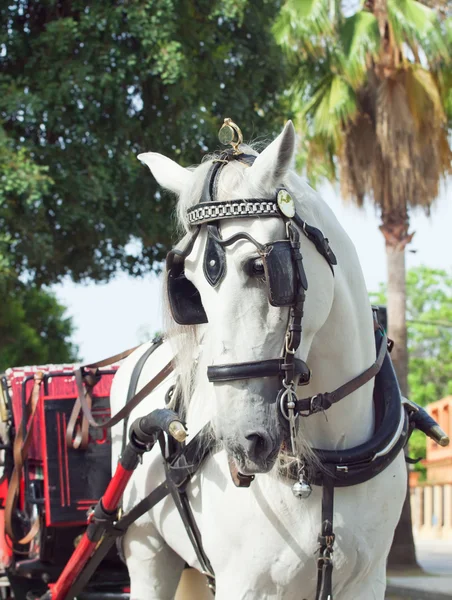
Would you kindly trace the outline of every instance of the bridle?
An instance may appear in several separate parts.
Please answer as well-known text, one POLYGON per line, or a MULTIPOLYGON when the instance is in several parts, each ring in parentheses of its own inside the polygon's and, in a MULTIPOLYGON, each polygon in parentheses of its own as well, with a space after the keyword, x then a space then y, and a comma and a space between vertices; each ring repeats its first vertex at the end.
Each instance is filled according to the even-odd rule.
MULTIPOLYGON (((300 245, 300 231, 306 236, 328 263, 333 276, 336 259, 327 239, 320 230, 308 224, 297 214, 294 201, 286 187, 279 187, 272 198, 235 199, 220 201, 216 199, 219 176, 224 167, 232 161, 238 161, 250 166, 254 163, 255 156, 242 153, 237 148, 223 152, 211 165, 204 182, 202 195, 199 203, 187 211, 187 220, 194 231, 184 251, 172 250, 167 257, 168 290, 170 304, 175 320, 180 323, 205 323, 207 319, 198 291, 186 278, 183 270, 185 259, 192 249, 202 227, 207 229, 207 236, 203 265, 204 275, 211 286, 218 286, 226 272, 225 248, 245 239, 254 245, 263 262, 269 302, 272 306, 290 308, 280 358, 209 366, 207 372, 209 381, 213 383, 278 376, 281 384, 276 400, 280 416, 289 426, 291 449, 294 456, 298 456, 296 437, 296 419, 299 413, 296 389, 297 385, 307 385, 310 380, 310 371, 306 363, 295 356, 301 341, 304 306, 308 285, 300 245), (262 245, 245 230, 222 240, 219 224, 222 220, 250 217, 275 217, 284 220, 286 238, 262 245), (187 311, 187 297, 196 298, 187 311)), ((325 409, 315 396, 302 414, 307 416, 325 409)))
MULTIPOLYGON (((334 267, 337 261, 326 237, 319 229, 305 222, 296 211, 294 201, 287 187, 279 187, 271 198, 262 198, 217 200, 217 189, 220 172, 231 162, 238 161, 250 167, 254 163, 256 156, 241 152, 237 143, 212 162, 204 181, 200 202, 187 210, 187 221, 193 232, 184 249, 172 249, 167 256, 167 287, 170 307, 176 323, 190 325, 208 322, 198 289, 185 276, 184 268, 185 258, 189 255, 202 228, 207 229, 203 263, 203 272, 210 285, 215 287, 220 284, 226 273, 225 248, 241 240, 246 240, 255 246, 263 262, 269 303, 277 307, 289 307, 289 314, 280 357, 271 359, 209 366, 207 370, 208 380, 213 383, 278 376, 281 386, 276 398, 279 414, 289 426, 292 453, 297 458, 296 435, 296 418, 300 416, 307 417, 325 410, 369 381, 379 372, 386 353, 386 337, 381 345, 376 361, 362 373, 332 392, 320 393, 307 398, 299 399, 296 393, 297 386, 307 385, 310 380, 310 370, 306 363, 295 356, 301 342, 303 313, 308 283, 303 264, 303 258, 300 247, 300 236, 305 235, 328 264, 334 278, 334 267), (248 233, 243 231, 222 240, 220 229, 220 221, 251 217, 275 217, 284 220, 286 238, 262 245, 248 233)), ((304 498, 310 493, 301 470, 298 481, 304 488, 304 498)))
POLYGON ((327 240, 317 228, 310 226, 296 213, 293 200, 287 189, 280 187, 272 198, 237 199, 222 201, 216 200, 216 191, 219 175, 227 163, 237 160, 251 166, 256 156, 223 152, 211 166, 206 178, 200 203, 187 211, 188 222, 194 231, 184 250, 171 250, 167 259, 168 290, 171 310, 176 321, 183 324, 206 323, 207 319, 197 290, 185 277, 182 264, 192 249, 202 227, 208 229, 203 266, 205 276, 210 285, 217 286, 224 277, 226 260, 224 249, 241 240, 246 240, 254 245, 263 262, 269 302, 272 306, 289 308, 289 315, 284 338, 282 356, 275 359, 218 365, 208 367, 208 380, 214 383, 242 379, 279 376, 282 383, 279 401, 283 416, 287 417, 287 411, 295 412, 295 408, 290 406, 290 398, 295 396, 295 386, 309 384, 310 372, 305 362, 295 357, 301 338, 304 303, 308 285, 300 249, 300 230, 312 241, 333 270, 336 260, 327 240), (286 238, 263 245, 245 231, 235 234, 227 239, 222 239, 218 224, 223 220, 250 217, 280 217, 285 223, 286 238), (189 311, 185 313, 187 297, 196 300, 190 304, 189 311))
MULTIPOLYGON (((192 249, 202 227, 207 229, 204 263, 204 273, 211 286, 219 285, 227 268, 224 248, 244 239, 255 246, 263 262, 270 305, 290 308, 281 357, 268 360, 220 365, 208 368, 208 379, 213 382, 279 376, 281 383, 277 404, 282 417, 290 424, 292 451, 296 459, 295 416, 308 416, 324 410, 356 390, 376 375, 373 395, 375 412, 375 429, 371 439, 352 448, 326 450, 311 448, 318 460, 309 465, 308 482, 303 469, 297 472, 286 471, 287 476, 298 480, 292 488, 296 497, 305 498, 311 493, 310 482, 322 487, 321 528, 318 538, 316 600, 333 600, 333 548, 335 541, 333 527, 335 487, 357 486, 378 475, 395 460, 407 442, 414 426, 445 447, 449 442, 448 437, 425 411, 414 403, 402 398, 389 355, 386 335, 375 319, 376 361, 360 375, 331 392, 298 400, 294 386, 309 383, 310 373, 306 363, 294 357, 301 340, 304 302, 308 286, 300 248, 300 233, 306 235, 330 266, 333 276, 336 259, 325 236, 317 229, 305 223, 296 213, 293 199, 285 188, 279 188, 271 199, 237 199, 219 202, 215 198, 219 171, 233 159, 252 164, 256 157, 240 153, 238 141, 232 140, 232 151, 224 152, 210 167, 199 205, 188 210, 188 220, 195 230, 183 250, 172 250, 167 256, 167 286, 171 311, 176 322, 187 325, 206 323, 207 319, 198 290, 184 275, 184 261, 192 249), (262 245, 244 230, 223 241, 218 224, 222 219, 254 216, 277 216, 285 221, 286 238, 262 245)), ((122 518, 102 504, 110 493, 110 485, 90 517, 87 540, 96 547, 89 547, 88 565, 68 592, 71 598, 79 593, 118 536, 123 536, 129 526, 171 493, 197 558, 201 572, 207 576, 209 587, 215 592, 215 574, 203 547, 201 535, 186 492, 187 485, 211 452, 218 449, 211 423, 205 424, 186 446, 183 407, 175 386, 171 386, 166 395, 174 410, 158 409, 135 421, 131 428, 131 442, 124 448, 115 477, 115 496, 119 499, 140 457, 152 448, 157 439, 155 430, 162 432, 158 437, 166 478, 122 518), (163 432, 169 432, 173 423, 179 423, 184 437, 174 436, 178 445, 169 434, 167 444, 163 432)), ((76 379, 80 405, 91 427, 110 427, 124 419, 172 372, 172 360, 142 388, 136 392, 142 370, 149 357, 163 342, 160 338, 144 351, 133 367, 125 406, 106 423, 96 423, 86 399, 83 381, 92 389, 99 368, 131 355, 136 348, 79 369, 76 379)), ((253 476, 238 475, 235 485, 248 488, 253 476)), ((70 417, 75 427, 79 409, 70 417)), ((68 445, 74 445, 68 424, 68 445)), ((77 562, 86 549, 75 555, 77 562)), ((61 586, 68 584, 63 574, 61 586)))

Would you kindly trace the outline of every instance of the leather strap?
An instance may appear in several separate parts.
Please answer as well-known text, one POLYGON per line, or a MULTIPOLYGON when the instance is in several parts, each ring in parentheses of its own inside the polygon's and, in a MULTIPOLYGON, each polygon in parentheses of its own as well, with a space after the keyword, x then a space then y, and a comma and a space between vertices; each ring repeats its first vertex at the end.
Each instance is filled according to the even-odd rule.
MULTIPOLYGON (((292 257, 297 267, 296 271, 297 281, 295 292, 294 303, 289 309, 289 313, 284 342, 283 356, 285 362, 289 367, 285 372, 283 382, 285 386, 294 387, 297 373, 295 353, 300 345, 302 330, 302 321, 304 313, 305 291, 308 287, 308 283, 306 277, 303 266, 299 240, 300 240, 300 233, 288 222, 286 225, 288 238, 292 249, 292 257)), ((298 385, 305 385, 309 380, 304 381, 300 378, 298 385)))
POLYGON ((116 415, 107 421, 102 423, 97 422, 94 418, 92 414, 89 406, 85 399, 83 392, 83 388, 78 390, 83 393, 79 396, 83 413, 91 426, 95 428, 111 428, 129 415, 155 388, 169 376, 174 369, 172 359, 159 371, 157 375, 140 390, 116 415))
POLYGON ((85 398, 86 404, 91 410, 92 402, 92 398, 91 394, 93 388, 99 380, 96 376, 98 368, 108 366, 125 358, 132 354, 139 346, 137 346, 92 364, 83 366, 75 371, 76 384, 78 389, 78 397, 74 405, 68 422, 66 434, 66 443, 69 448, 86 450, 89 440, 89 421, 83 416, 81 426, 76 425, 79 416, 81 407, 80 394, 80 389, 83 389, 83 382, 86 386, 86 390, 81 393, 85 398), (84 376, 84 369, 92 371, 87 376, 84 376), (80 388, 78 379, 83 380, 80 388))
POLYGON ((5 529, 7 534, 12 541, 22 545, 28 544, 35 536, 38 532, 40 527, 39 517, 33 522, 27 534, 19 540, 14 533, 12 523, 12 519, 17 507, 20 491, 20 485, 24 464, 27 458, 29 446, 32 440, 32 436, 34 424, 40 397, 40 388, 44 375, 42 371, 38 371, 34 376, 34 382, 27 406, 27 430, 25 431, 23 423, 21 424, 15 438, 13 448, 14 466, 8 486, 8 490, 5 505, 5 529))
MULTIPOLYGON (((154 342, 144 353, 136 363, 132 372, 127 393, 126 402, 127 405, 136 393, 139 379, 143 369, 150 355, 153 354, 156 349, 161 346, 163 342, 163 338, 157 338, 154 342)), ((121 455, 124 451, 128 440, 128 417, 124 417, 123 428, 122 448, 121 455)))
MULTIPOLYGON (((117 538, 125 534, 129 526, 171 493, 177 496, 177 492, 184 489, 183 483, 187 481, 198 469, 207 455, 212 449, 213 435, 210 425, 206 425, 181 451, 178 457, 178 468, 165 464, 167 471, 167 479, 157 487, 126 514, 109 527, 89 561, 65 597, 65 600, 72 600, 81 593, 95 572, 98 566, 108 553, 117 538)), ((163 457, 165 450, 163 439, 160 435, 159 441, 163 457)), ((205 555, 201 544, 201 548, 197 547, 197 551, 201 551, 205 555)))
MULTIPOLYGON (((209 382, 231 381, 242 379, 269 377, 283 375, 286 370, 286 363, 284 357, 260 361, 252 361, 243 363, 209 366, 207 371, 209 382)), ((306 384, 309 380, 310 376, 310 372, 305 362, 296 358, 294 360, 295 373, 300 375, 300 384, 306 384)))
POLYGON ((86 405, 91 409, 92 403, 92 390, 98 379, 94 377, 95 381, 92 381, 93 378, 84 377, 82 368, 75 370, 75 378, 78 391, 78 397, 75 402, 68 423, 66 433, 66 442, 68 447, 75 449, 79 449, 86 450, 89 440, 89 421, 83 416, 81 426, 77 425, 77 422, 81 407, 80 393, 84 396, 86 405), (85 389, 83 389, 83 383, 85 383, 85 389), (75 429, 75 438, 74 436, 75 429))
POLYGON ((165 462, 166 481, 172 497, 183 523, 188 536, 201 567, 201 572, 207 577, 208 583, 208 587, 215 592, 215 575, 211 564, 204 550, 202 542, 202 537, 193 514, 187 495, 184 488, 178 488, 171 479, 169 470, 169 466, 165 462))
POLYGON ((132 411, 161 383, 165 380, 174 369, 172 360, 165 365, 138 393, 134 395, 124 407, 110 419, 105 422, 97 422, 94 418, 91 411, 91 398, 86 392, 84 388, 84 379, 83 370, 96 368, 110 364, 119 360, 119 356, 125 357, 130 355, 136 348, 134 348, 114 357, 80 368, 75 372, 75 376, 78 393, 78 398, 76 402, 67 428, 66 441, 69 447, 73 447, 73 433, 75 429, 77 419, 81 410, 83 413, 85 424, 82 422, 82 431, 77 431, 76 440, 78 435, 83 439, 83 426, 87 432, 88 425, 94 428, 110 428, 129 416, 132 411))
POLYGON ((332 591, 332 573, 333 569, 332 556, 335 537, 333 530, 334 500, 334 484, 333 477, 326 473, 323 478, 322 501, 322 511, 321 516, 322 522, 321 529, 321 533, 318 537, 319 545, 319 555, 317 563, 318 573, 317 583, 316 600, 333 600, 332 591))
POLYGON ((318 252, 325 258, 329 265, 334 276, 333 265, 337 265, 337 260, 329 244, 329 240, 323 234, 319 229, 313 226, 309 225, 296 213, 293 218, 294 222, 298 225, 305 235, 315 246, 318 252))
POLYGON ((326 410, 333 404, 354 392, 377 375, 380 370, 387 352, 388 341, 385 333, 383 331, 383 338, 381 343, 376 361, 367 369, 359 375, 341 386, 332 392, 320 393, 308 398, 300 399, 295 402, 295 410, 299 413, 306 413, 305 416, 326 410))
POLYGON ((112 365, 114 363, 118 362, 131 355, 134 351, 140 347, 139 345, 114 355, 102 360, 85 366, 85 368, 94 369, 112 365))

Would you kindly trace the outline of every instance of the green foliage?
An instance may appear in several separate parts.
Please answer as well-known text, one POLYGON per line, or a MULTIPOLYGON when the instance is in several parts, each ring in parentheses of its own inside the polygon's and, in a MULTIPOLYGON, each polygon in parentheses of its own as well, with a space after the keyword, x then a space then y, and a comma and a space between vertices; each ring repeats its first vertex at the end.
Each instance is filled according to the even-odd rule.
POLYGON ((0 284, 4 285, 6 280, 13 276, 15 267, 14 257, 19 255, 23 257, 23 269, 27 268, 27 257, 42 256, 41 251, 45 248, 47 240, 45 236, 35 238, 32 225, 38 228, 43 217, 42 202, 43 196, 50 193, 52 181, 48 174, 48 167, 37 165, 32 159, 29 152, 24 147, 14 150, 11 143, 3 135, 0 139, 0 284))
POLYGON ((73 326, 70 318, 65 317, 65 307, 60 305, 53 294, 43 289, 39 290, 33 287, 20 286, 15 290, 3 295, 0 316, 0 372, 13 366, 71 362, 77 360, 77 348, 71 343, 70 338, 73 332, 73 326))
MULTIPOLYGON (((452 393, 452 273, 422 266, 408 270, 406 279, 407 293, 407 317, 409 364, 408 379, 410 399, 423 406, 452 393)), ((425 456, 425 438, 423 434, 412 437, 411 452, 413 456, 425 456)), ((379 292, 370 294, 372 304, 386 304, 385 286, 381 284, 379 292)))
MULTIPOLYGON (((422 458, 422 459, 426 457, 426 444, 427 440, 426 436, 422 431, 415 429, 410 437, 409 444, 409 456, 415 459, 422 458)), ((414 464, 414 470, 421 473, 419 480, 424 481, 426 480, 427 470, 425 466, 422 462, 418 462, 414 464)))
MULTIPOLYGON (((299 116, 299 128, 304 140, 298 165, 304 167, 313 181, 326 177, 333 180, 338 178, 337 166, 349 162, 348 170, 362 172, 372 158, 353 161, 347 156, 346 142, 351 140, 351 131, 362 141, 367 140, 367 147, 361 149, 358 144, 354 151, 372 157, 374 143, 358 118, 362 114, 371 124, 378 118, 377 106, 384 113, 384 96, 378 85, 385 76, 395 85, 395 73, 409 71, 414 62, 418 68, 416 72, 430 70, 432 78, 428 83, 426 91, 415 90, 418 96, 434 103, 437 114, 442 117, 445 111, 452 117, 451 74, 451 44, 452 18, 439 20, 437 12, 415 0, 387 0, 388 40, 382 40, 377 14, 372 3, 362 2, 361 8, 354 14, 345 18, 339 1, 333 0, 286 0, 273 29, 275 38, 287 54, 291 67, 290 99, 295 113, 299 116), (433 92, 442 96, 437 99, 431 98, 433 92), (313 150, 317 160, 309 160, 313 150), (380 62, 387 67, 379 70, 380 62), (319 165, 323 155, 325 164, 319 165)), ((361 186, 353 182, 355 173, 351 174, 352 185, 360 203, 361 186)), ((421 115, 432 112, 432 108, 419 107, 421 115)), ((420 115, 411 103, 414 121, 420 115)), ((344 179, 343 168, 340 176, 344 179)), ((367 192, 372 193, 371 185, 367 192)))
MULTIPOLYGON (((409 362, 409 372, 408 379, 411 399, 422 406, 452 393, 452 275, 444 271, 422 266, 408 270, 406 279, 407 293, 407 315, 409 362)), ((379 292, 371 294, 371 301, 375 304, 386 304, 385 286, 381 285, 379 292)))
POLYGON ((379 32, 377 20, 373 14, 361 11, 345 19, 343 24, 339 33, 341 45, 343 52, 344 70, 351 85, 356 89, 364 84, 367 74, 367 57, 376 55, 378 50, 379 40, 379 32))
POLYGON ((429 60, 433 60, 443 57, 448 56, 449 52, 447 45, 442 32, 438 25, 438 16, 436 11, 415 0, 388 0, 388 11, 390 20, 395 37, 398 44, 408 43, 413 48, 420 46, 424 49, 426 56, 429 60))
POLYGON ((142 0, 94 2, 44 0, 26 3, 15 0, 0 5, 0 166, 7 166, 0 179, 0 267, 23 275, 38 284, 53 283, 68 274, 74 279, 106 279, 120 267, 135 275, 157 267, 171 242, 173 200, 157 192, 157 187, 147 169, 135 159, 140 151, 160 151, 187 165, 200 162, 203 152, 217 148, 216 134, 225 116, 231 116, 240 124, 246 136, 273 134, 282 124, 278 90, 283 90, 284 62, 269 30, 279 7, 278 2, 242 0, 196 0, 142 0))

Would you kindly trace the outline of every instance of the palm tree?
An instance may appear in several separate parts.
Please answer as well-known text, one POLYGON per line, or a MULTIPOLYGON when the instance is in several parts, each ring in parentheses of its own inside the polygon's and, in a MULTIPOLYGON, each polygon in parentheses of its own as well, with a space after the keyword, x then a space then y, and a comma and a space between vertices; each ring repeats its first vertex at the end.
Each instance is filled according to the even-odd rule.
MULTIPOLYGON (((276 39, 286 50, 294 69, 290 95, 294 112, 298 115, 302 144, 299 163, 311 178, 327 177, 331 180, 340 179, 342 197, 362 206, 367 197, 377 206, 381 219, 380 229, 385 239, 388 277, 388 313, 389 335, 395 342, 392 356, 402 392, 407 395, 407 338, 406 333, 405 248, 414 235, 409 230, 409 216, 411 207, 421 207, 428 213, 437 195, 441 180, 451 170, 451 151, 448 141, 447 111, 451 109, 450 72, 450 49, 452 38, 452 25, 446 2, 430 0, 429 5, 438 4, 438 10, 415 0, 362 0, 357 11, 348 17, 340 0, 286 0, 274 29, 276 39)), ((390 556, 390 566, 416 565, 409 504, 407 498, 390 556)))

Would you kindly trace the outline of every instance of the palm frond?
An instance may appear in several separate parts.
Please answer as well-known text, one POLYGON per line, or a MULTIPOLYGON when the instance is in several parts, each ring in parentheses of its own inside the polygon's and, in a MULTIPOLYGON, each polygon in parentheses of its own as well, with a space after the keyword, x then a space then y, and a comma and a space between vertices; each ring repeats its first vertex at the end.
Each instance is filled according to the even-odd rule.
POLYGON ((296 166, 298 171, 308 178, 309 183, 315 188, 324 181, 336 179, 337 175, 335 156, 335 149, 328 139, 321 136, 309 137, 309 133, 303 127, 298 129, 300 133, 299 137, 301 141, 297 157, 296 166))
POLYGON ((388 0, 388 16, 391 27, 396 43, 401 46, 406 42, 412 47, 420 46, 422 49, 427 61, 436 60, 441 58, 450 60, 450 51, 446 42, 444 29, 441 25, 437 14, 434 10, 415 0, 388 0))
POLYGON ((365 197, 371 198, 380 209, 386 223, 406 226, 408 206, 423 206, 427 212, 438 193, 439 182, 451 169, 451 154, 447 125, 452 125, 452 50, 452 23, 445 18, 439 20, 434 10, 415 0, 387 0, 388 13, 378 20, 372 11, 373 4, 367 0, 358 12, 348 18, 336 16, 327 24, 328 7, 337 6, 337 0, 287 0, 287 17, 285 25, 296 61, 297 74, 292 89, 292 105, 302 124, 303 135, 298 164, 314 181, 324 177, 335 180, 339 168, 342 196, 362 205, 365 197))
POLYGON ((351 120, 355 117, 357 110, 357 105, 355 92, 352 88, 344 79, 334 73, 324 85, 322 89, 322 95, 317 94, 316 102, 312 109, 312 120, 314 128, 317 133, 338 144, 344 124, 351 120))
POLYGON ((359 11, 354 15, 344 20, 339 32, 339 36, 344 57, 344 70, 349 81, 355 89, 359 87, 364 83, 366 77, 368 61, 367 60, 369 55, 376 56, 380 41, 380 37, 377 19, 371 13, 364 11, 359 11))
POLYGON ((274 25, 273 32, 277 42, 290 52, 305 49, 311 52, 318 46, 318 42, 324 36, 330 36, 333 30, 330 18, 330 5, 333 0, 288 0, 281 9, 280 14, 274 25))
POLYGON ((438 84, 431 72, 418 65, 412 65, 404 71, 405 77, 405 87, 411 115, 418 131, 420 131, 426 120, 427 113, 429 127, 444 127, 446 120, 442 100, 438 84))

